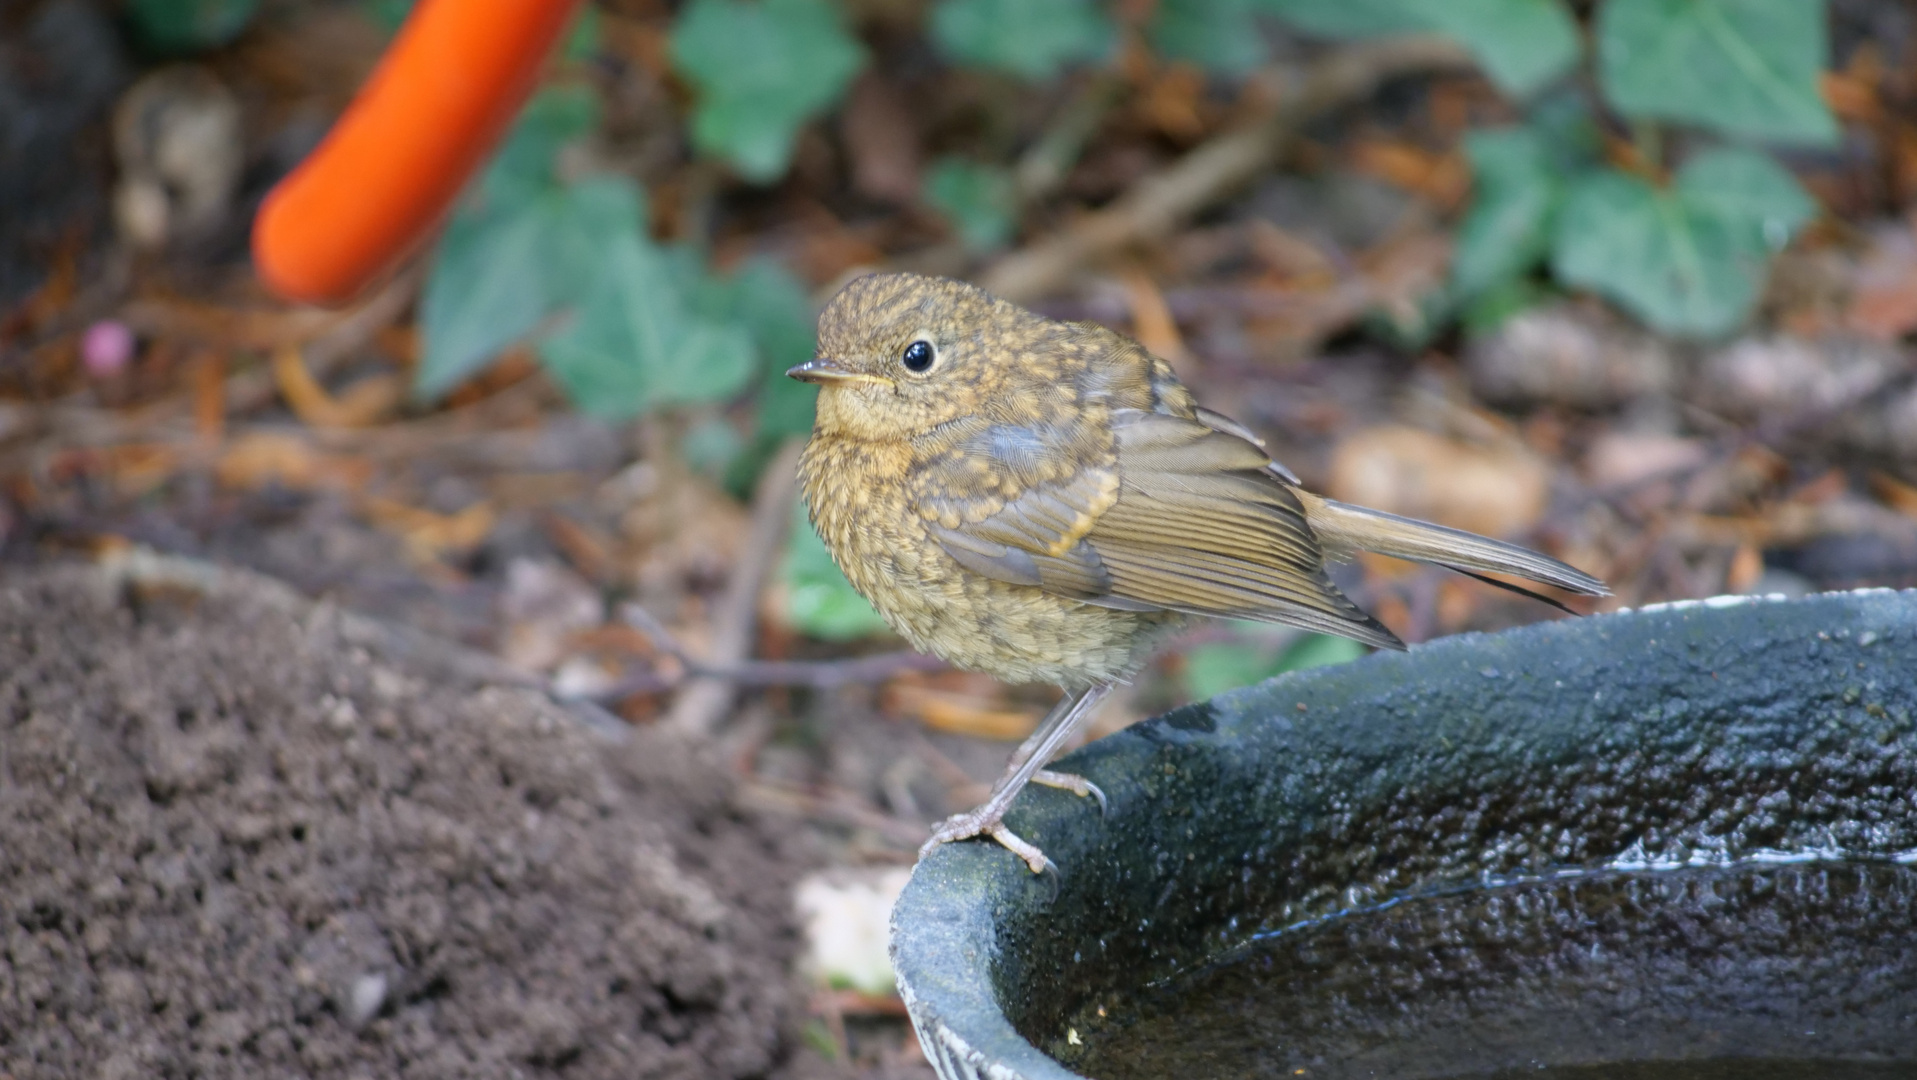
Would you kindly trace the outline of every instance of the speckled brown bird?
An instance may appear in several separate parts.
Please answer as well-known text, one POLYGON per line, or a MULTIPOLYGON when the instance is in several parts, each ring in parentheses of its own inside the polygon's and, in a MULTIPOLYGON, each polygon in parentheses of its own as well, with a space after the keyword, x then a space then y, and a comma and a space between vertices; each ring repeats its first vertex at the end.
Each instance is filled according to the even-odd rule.
POLYGON ((1602 582, 1552 558, 1474 534, 1343 504, 1306 492, 1245 426, 1197 404, 1166 362, 1109 328, 1047 319, 962 282, 907 274, 875 274, 852 281, 828 303, 819 320, 817 358, 787 373, 820 386, 814 431, 800 461, 801 480, 813 523, 851 584, 916 648, 1010 682, 1057 684, 1067 695, 1018 751, 987 803, 941 824, 925 847, 988 834, 1040 871, 1050 864, 1040 851, 1002 826, 1001 817, 1026 783, 1036 781, 1104 798, 1084 779, 1043 769, 1107 692, 1143 664, 1162 637, 1197 615, 1266 620, 1401 650, 1401 641, 1342 594, 1325 573, 1326 559, 1367 551, 1478 573, 1507 573, 1582 594, 1606 595, 1602 582))

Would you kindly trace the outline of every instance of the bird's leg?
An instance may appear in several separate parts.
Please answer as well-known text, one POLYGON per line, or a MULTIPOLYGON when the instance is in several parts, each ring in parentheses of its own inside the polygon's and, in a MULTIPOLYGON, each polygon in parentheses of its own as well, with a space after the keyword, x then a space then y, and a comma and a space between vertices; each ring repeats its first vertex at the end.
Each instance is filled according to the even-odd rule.
MULTIPOLYGON (((1043 853, 1002 826, 1002 818, 1023 788, 1043 771, 1041 767, 1052 759, 1112 689, 1111 685, 1100 685, 1076 695, 1067 694, 1013 755, 1007 770, 985 803, 971 811, 953 816, 940 825, 920 851, 921 859, 942 844, 979 835, 989 835, 1024 860, 1035 874, 1052 865, 1043 853)), ((1097 792, 1097 788, 1081 778, 1059 773, 1045 773, 1046 782, 1086 794, 1097 792)), ((1102 792, 1098 792, 1101 808, 1104 803, 1102 792)))

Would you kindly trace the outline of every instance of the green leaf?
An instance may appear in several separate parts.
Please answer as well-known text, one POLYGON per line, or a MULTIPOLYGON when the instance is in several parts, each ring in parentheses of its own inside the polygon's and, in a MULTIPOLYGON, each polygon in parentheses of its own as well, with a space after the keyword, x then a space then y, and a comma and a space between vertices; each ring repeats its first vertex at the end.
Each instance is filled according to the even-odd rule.
POLYGON ((1365 655, 1365 647, 1349 639, 1328 635, 1275 629, 1267 624, 1238 622, 1246 636, 1244 640, 1202 644, 1189 649, 1185 655, 1181 681, 1188 697, 1195 701, 1205 700, 1229 690, 1252 685, 1286 672, 1346 662, 1365 655))
POLYGON ((926 174, 924 198, 952 224, 967 247, 975 251, 986 251, 1003 246, 1011 237, 1016 226, 1017 200, 1015 182, 1009 170, 970 162, 960 158, 946 157, 938 160, 926 174))
POLYGON ((1271 643, 1235 642, 1213 642, 1194 646, 1185 653, 1181 677, 1184 692, 1192 701, 1204 701, 1228 690, 1255 684, 1276 673, 1276 656, 1271 643))
POLYGON ((1366 655, 1366 647, 1351 639, 1330 635, 1313 633, 1304 635, 1287 649, 1279 661, 1278 672, 1301 670, 1350 662, 1366 655))
POLYGON ((1772 252, 1783 249, 1796 232, 1815 217, 1818 206, 1794 176, 1766 155, 1744 149, 1721 148, 1701 153, 1689 161, 1677 176, 1677 188, 1693 206, 1755 229, 1763 245, 1772 252))
POLYGON ((132 0, 125 6, 125 15, 135 36, 141 45, 156 52, 170 54, 194 53, 222 46, 234 40, 246 27, 260 6, 259 0, 132 0))
POLYGON ((1067 63, 1096 60, 1110 53, 1116 34, 1110 19, 1090 0, 942 0, 932 13, 933 39, 948 56, 964 63, 1005 71, 1033 81, 1050 79, 1067 63))
POLYGON ((679 453, 682 460, 692 469, 709 477, 722 478, 731 466, 747 449, 746 443, 732 424, 720 417, 709 417, 690 428, 680 440, 679 453))
POLYGON ((1736 230, 1727 229, 1714 217, 1691 214, 1674 193, 1659 191, 1640 178, 1608 169, 1582 178, 1570 191, 1559 219, 1553 254, 1553 271, 1565 284, 1590 288, 1609 297, 1646 322, 1666 332, 1717 335, 1734 327, 1755 300, 1754 276, 1738 264, 1750 255, 1737 243, 1736 230))
POLYGON ((1562 185, 1550 161, 1546 141, 1534 131, 1519 128, 1473 132, 1466 139, 1466 151, 1474 170, 1473 204, 1460 226, 1451 269, 1452 284, 1460 296, 1472 296, 1524 274, 1544 256, 1550 240, 1549 225, 1562 185))
POLYGON ((1529 105, 1526 127, 1541 139, 1551 164, 1561 175, 1581 171, 1599 162, 1603 147, 1602 132, 1584 95, 1574 91, 1566 90, 1545 95, 1529 105))
POLYGON ((546 242, 543 288, 551 309, 582 301, 596 282, 608 239, 615 236, 644 236, 646 212, 643 194, 632 180, 620 176, 603 175, 584 178, 557 193, 546 242))
POLYGON ((766 449, 786 437, 806 434, 812 427, 816 386, 785 377, 786 369, 812 358, 814 312, 803 286, 788 272, 771 260, 755 258, 727 279, 710 281, 703 290, 697 305, 708 318, 731 320, 747 328, 759 354, 761 388, 758 404, 755 438, 766 449))
POLYGON ((1558 218, 1552 265, 1561 282, 1597 290, 1661 331, 1701 336, 1722 335, 1744 321, 1760 294, 1769 259, 1811 215, 1815 208, 1792 177, 1762 155, 1743 150, 1718 150, 1698 157, 1681 169, 1671 189, 1660 190, 1638 178, 1609 170, 1593 173, 1573 187, 1558 218))
POLYGON ((846 33, 835 6, 823 0, 691 0, 678 16, 670 37, 670 51, 676 69, 693 85, 699 97, 692 124, 693 141, 701 150, 729 161, 745 179, 763 183, 774 181, 787 169, 799 126, 835 103, 865 61, 864 49, 846 33))
POLYGON ((589 134, 598 124, 598 102, 590 90, 580 87, 561 87, 545 90, 533 98, 522 111, 510 135, 496 153, 480 180, 480 195, 489 202, 513 203, 533 197, 555 185, 554 164, 562 147, 589 134))
POLYGON ((1265 39, 1255 19, 1261 0, 1160 0, 1146 31, 1156 50, 1167 59, 1189 61, 1215 73, 1230 75, 1243 74, 1264 62, 1268 54, 1265 39))
POLYGON ((1336 38, 1358 38, 1437 31, 1468 47, 1490 76, 1506 93, 1526 98, 1569 71, 1577 62, 1581 45, 1577 25, 1564 0, 1263 0, 1262 8, 1304 33, 1336 38))
MULTIPOLYGON (((1421 0, 1262 0, 1262 8, 1297 29, 1309 34, 1337 38, 1355 38, 1419 32, 1429 29, 1421 0)), ((1433 0, 1433 6, 1450 3, 1454 0, 1433 0)))
POLYGON ((605 240, 605 259, 594 285, 569 325, 543 340, 540 351, 546 366, 580 410, 606 418, 625 418, 659 406, 719 400, 733 395, 750 380, 756 351, 744 327, 700 319, 689 308, 670 254, 654 248, 637 235, 616 235, 605 240))
POLYGON ((360 9, 375 26, 389 36, 397 31, 410 14, 414 0, 360 0, 360 9))
POLYGON ((803 508, 797 508, 779 573, 785 588, 785 618, 790 628, 815 638, 832 641, 845 641, 869 636, 887 629, 884 621, 846 580, 808 520, 803 508))
POLYGON ((1512 317, 1522 312, 1542 305, 1558 295, 1555 291, 1529 278, 1516 278, 1493 286, 1471 298, 1459 314, 1460 322, 1467 334, 1478 338, 1494 332, 1512 317))
POLYGON ((566 60, 580 62, 590 60, 599 54, 602 48, 601 24, 598 8, 590 3, 580 7, 560 45, 560 53, 566 60))
POLYGON ((543 285, 556 199, 549 197, 492 212, 466 211, 456 214, 438 245, 421 298, 422 359, 416 378, 416 394, 433 400, 490 362, 497 355, 535 329, 550 307, 543 285))
POLYGON ((1598 8, 1596 25, 1600 83, 1607 99, 1619 112, 1634 118, 1677 121, 1710 127, 1729 135, 1807 145, 1832 145, 1839 128, 1819 92, 1819 77, 1829 53, 1824 0, 1609 0, 1598 8))
POLYGON ((1527 97, 1569 72, 1577 63, 1581 45, 1578 27, 1564 0, 1444 0, 1420 5, 1420 12, 1430 27, 1467 46, 1499 88, 1516 97, 1527 97))
POLYGON ((479 370, 565 305, 582 302, 598 278, 608 237, 641 235, 642 201, 634 183, 621 177, 593 177, 567 188, 502 186, 504 197, 461 207, 441 240, 422 296, 420 321, 425 344, 415 390, 423 399, 435 398, 479 370))

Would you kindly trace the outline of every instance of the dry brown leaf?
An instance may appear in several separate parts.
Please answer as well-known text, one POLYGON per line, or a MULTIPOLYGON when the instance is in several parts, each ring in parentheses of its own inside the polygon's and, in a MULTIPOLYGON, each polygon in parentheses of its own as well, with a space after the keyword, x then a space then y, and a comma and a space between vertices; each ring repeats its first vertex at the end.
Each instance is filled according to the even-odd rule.
POLYGON ((1344 439, 1334 453, 1328 476, 1328 493, 1343 501, 1497 537, 1521 534, 1536 525, 1548 503, 1550 473, 1547 466, 1523 448, 1473 445, 1400 425, 1364 429, 1344 439))
POLYGON ((1876 122, 1882 115, 1882 106, 1873 84, 1848 72, 1825 72, 1821 80, 1822 95, 1832 111, 1843 120, 1868 124, 1876 122))
POLYGON ((590 579, 604 583, 617 578, 617 562, 613 553, 614 540, 595 526, 579 522, 558 513, 550 513, 542 516, 542 523, 548 536, 572 564, 590 579))
POLYGON ((120 318, 144 337, 196 342, 227 348, 274 350, 287 343, 311 340, 348 318, 351 314, 308 308, 240 308, 175 298, 150 298, 132 302, 122 309, 120 318))
POLYGON ((196 358, 192 371, 192 383, 195 431, 202 441, 209 444, 217 444, 224 436, 226 406, 225 393, 226 355, 218 350, 206 350, 196 358))
POLYGON ((1247 227, 1252 251, 1279 279, 1289 286, 1303 288, 1327 288, 1337 283, 1338 266, 1318 244, 1262 218, 1254 218, 1247 227))
POLYGON ((1869 480, 1871 489, 1881 502, 1907 516, 1917 519, 1917 487, 1882 472, 1871 472, 1869 480))
POLYGON ((233 440, 215 462, 215 476, 222 485, 243 490, 256 490, 271 484, 298 491, 326 490, 353 491, 364 485, 375 471, 373 463, 364 459, 321 452, 300 436, 283 432, 254 431, 244 434, 233 440))
POLYGON ((1175 63, 1164 68, 1139 94, 1135 108, 1139 120, 1148 128, 1179 140, 1189 141, 1202 136, 1207 128, 1204 96, 1206 82, 1202 72, 1189 64, 1175 63))
POLYGON ((1439 582, 1437 594, 1436 617, 1440 628, 1445 631, 1454 632, 1468 625, 1486 594, 1486 590, 1473 587, 1463 579, 1448 577, 1439 582))
POLYGON ((1732 594, 1747 593, 1756 585, 1764 570, 1762 554, 1755 545, 1743 544, 1735 550, 1726 572, 1725 591, 1732 594))
POLYGON ((477 546, 490 534, 496 522, 496 514, 488 501, 477 502, 456 513, 444 514, 378 496, 366 498, 360 505, 361 509, 374 524, 400 537, 413 557, 421 561, 435 560, 448 553, 463 553, 477 546))
POLYGON ((182 463, 182 456, 177 448, 162 444, 127 444, 101 450, 103 471, 111 478, 115 490, 124 497, 136 498, 150 493, 177 474, 182 463))
POLYGON ((1134 337, 1152 353, 1174 363, 1181 361, 1187 356, 1182 337, 1163 294, 1149 276, 1141 271, 1133 270, 1124 274, 1123 281, 1134 337))
POLYGON ((1421 306, 1425 298, 1443 288, 1451 259, 1452 243, 1449 236, 1436 231, 1413 228, 1364 253, 1358 261, 1369 289, 1371 302, 1380 312, 1406 326, 1421 324, 1425 317, 1421 306))
POLYGON ((1471 174, 1464 157, 1458 152, 1435 153, 1409 143, 1395 140, 1371 139, 1360 143, 1350 152, 1353 169, 1430 200, 1441 209, 1449 210, 1459 205, 1470 188, 1471 174))
POLYGON ((927 727, 948 733, 1001 741, 1019 740, 1030 734, 1040 719, 1038 711, 1008 706, 998 695, 984 696, 959 690, 949 690, 898 679, 886 687, 883 701, 887 711, 912 717, 927 727))
POLYGON ((396 408, 403 398, 404 388, 398 376, 389 374, 371 376, 357 381, 335 398, 308 372, 298 346, 286 345, 275 352, 273 363, 275 377, 282 396, 291 410, 304 422, 319 428, 358 428, 374 423, 396 408))
POLYGON ((633 61, 655 80, 666 80, 672 75, 667 30, 662 24, 636 18, 603 8, 599 11, 600 32, 608 51, 633 61))

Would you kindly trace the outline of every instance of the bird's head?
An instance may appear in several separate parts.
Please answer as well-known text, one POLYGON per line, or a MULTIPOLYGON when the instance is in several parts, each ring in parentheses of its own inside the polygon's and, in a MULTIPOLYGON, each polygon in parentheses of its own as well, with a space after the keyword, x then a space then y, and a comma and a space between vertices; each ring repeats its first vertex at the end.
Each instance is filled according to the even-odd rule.
POLYGON ((1063 327, 960 281, 903 273, 862 276, 845 286, 826 306, 819 319, 816 359, 788 370, 789 376, 819 385, 818 426, 821 431, 872 440, 912 439, 952 421, 976 415, 1009 416, 1043 398, 1057 400, 1056 380, 1058 352, 1045 346, 1063 327))

